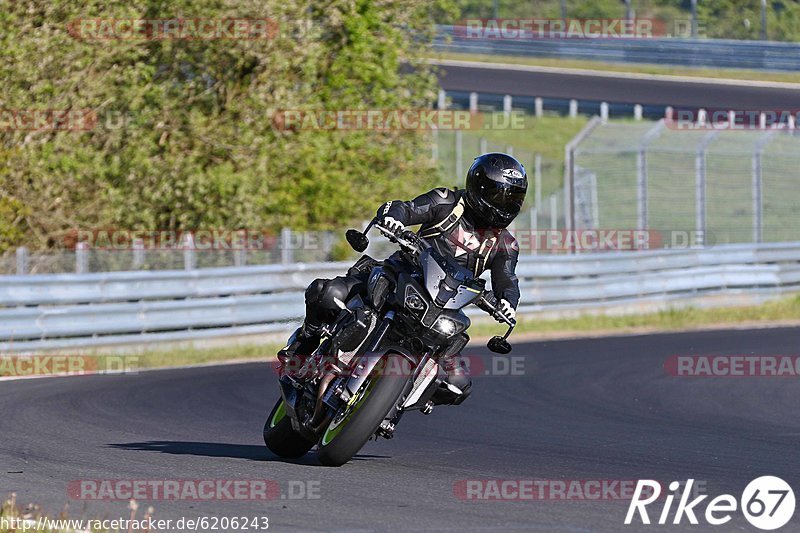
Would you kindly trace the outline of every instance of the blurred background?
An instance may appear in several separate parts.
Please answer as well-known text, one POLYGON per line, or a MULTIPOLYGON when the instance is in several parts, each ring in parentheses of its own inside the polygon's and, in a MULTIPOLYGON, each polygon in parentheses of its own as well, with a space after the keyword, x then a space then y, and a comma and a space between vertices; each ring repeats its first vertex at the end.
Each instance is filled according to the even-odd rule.
MULTIPOLYGON (((188 338, 188 331, 238 326, 277 330, 299 317, 298 291, 315 276, 338 272, 358 256, 343 242, 343 229, 365 223, 384 200, 411 198, 435 186, 459 187, 474 156, 487 151, 510 152, 526 166, 532 187, 524 210, 511 229, 523 237, 521 267, 530 311, 580 312, 647 301, 660 310, 699 294, 758 295, 759 300, 791 292, 798 282, 798 209, 796 112, 800 109, 800 2, 789 0, 586 0, 288 1, 110 1, 0 1, 0 82, 0 275, 0 304, 8 314, 3 338, 34 348, 66 345, 48 340, 168 332, 188 338), (482 118, 467 128, 388 128, 286 127, 274 118, 287 109, 312 113, 357 110, 465 112, 482 118), (596 250, 531 244, 534 236, 570 231, 645 231, 651 236, 647 250, 596 250), (649 20, 646 36, 527 34, 515 30, 533 21, 616 24, 649 20), (267 20, 268 33, 238 37, 224 32, 200 36, 184 25, 189 21, 267 20), (105 329, 75 327, 103 311, 95 306, 121 303, 132 306, 105 329), (133 33, 121 21, 177 21, 178 34, 133 33), (158 326, 160 318, 141 322, 142 307, 164 305, 172 325, 158 326), (719 113, 751 116, 742 127, 713 123, 719 113), (262 237, 254 247, 230 244, 241 231, 262 237), (55 117, 82 112, 89 122, 60 124, 55 117), (201 243, 199 233, 222 231, 221 245, 201 243), (634 272, 644 285, 614 289, 634 272), (206 308, 170 308, 196 298, 206 308), (255 298, 245 309, 225 297, 255 298), (64 322, 47 329, 55 308, 64 322), (282 310, 263 319, 263 308, 282 310), (97 236, 120 235, 112 244, 97 236)), ((379 258, 392 248, 377 238, 368 252, 379 258)))

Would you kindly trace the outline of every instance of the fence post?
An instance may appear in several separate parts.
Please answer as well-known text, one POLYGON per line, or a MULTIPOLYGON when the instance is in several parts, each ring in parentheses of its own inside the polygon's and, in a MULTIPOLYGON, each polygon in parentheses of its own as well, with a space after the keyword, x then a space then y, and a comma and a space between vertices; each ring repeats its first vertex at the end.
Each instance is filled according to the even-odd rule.
POLYGON ((534 162, 534 181, 535 187, 534 192, 535 208, 537 209, 537 213, 541 211, 542 195, 542 158, 540 154, 536 154, 534 162))
POLYGON ((292 230, 289 228, 281 228, 281 264, 289 264, 293 262, 292 237, 292 230))
POLYGON ((29 258, 28 249, 23 246, 16 249, 16 275, 24 275, 28 273, 28 268, 29 258))
POLYGON ((558 206, 557 199, 555 194, 551 194, 550 199, 550 230, 557 230, 557 212, 558 206))
POLYGON ((762 135, 756 142, 752 160, 752 190, 753 212, 753 242, 758 243, 763 242, 763 187, 762 158, 765 148, 777 131, 773 130, 762 135))
POLYGON ((434 128, 432 131, 431 158, 436 163, 439 159, 439 134, 438 129, 434 128))
POLYGON ((184 235, 183 247, 184 265, 184 270, 194 270, 196 266, 195 247, 195 241, 193 233, 191 231, 187 231, 184 235))
POLYGON ((437 107, 438 110, 445 110, 447 107, 446 95, 446 91, 444 89, 440 89, 438 94, 437 107))
MULTIPOLYGON (((565 150, 564 191, 565 225, 567 231, 575 230, 574 188, 575 174, 575 153, 577 148, 584 139, 589 136, 594 129, 602 122, 599 116, 594 116, 574 138, 567 143, 565 150)), ((572 244, 570 253, 575 253, 575 239, 567 239, 572 244)))
POLYGON ((696 182, 695 186, 696 202, 696 229, 697 245, 702 247, 705 243, 706 219, 706 153, 709 143, 718 135, 718 131, 712 131, 704 136, 698 147, 695 159, 696 182))
POLYGON ((503 110, 506 115, 510 114, 512 110, 512 96, 510 95, 505 95, 503 99, 503 110))
POLYGON ((656 125, 645 134, 640 144, 636 162, 637 168, 637 214, 638 230, 647 230, 649 225, 648 202, 648 183, 647 150, 650 142, 656 138, 661 132, 665 125, 664 119, 660 119, 656 125))
POLYGON ((576 118, 578 113, 578 104, 577 100, 573 99, 572 98, 569 102, 569 117, 572 118, 576 118))
POLYGON ((471 92, 469 96, 469 109, 470 113, 476 113, 478 110, 478 93, 476 92, 471 92))
POLYGON ((601 119, 605 124, 608 120, 609 116, 609 104, 606 102, 602 102, 600 105, 600 113, 601 119))
POLYGON ((479 151, 482 155, 483 154, 488 152, 488 145, 487 140, 483 137, 482 136, 479 140, 479 151))
POLYGON ((645 147, 641 147, 637 154, 636 166, 637 168, 637 223, 638 229, 642 230, 647 229, 648 219, 647 204, 648 200, 647 183, 647 152, 645 147))
POLYGON ((75 257, 76 261, 75 272, 79 274, 83 274, 88 272, 88 243, 84 242, 77 242, 75 250, 75 257))
POLYGON ((634 107, 634 119, 637 121, 641 121, 643 118, 643 109, 642 105, 638 104, 637 103, 634 107))
POLYGON ((540 97, 536 97, 535 100, 535 117, 540 119, 543 115, 543 99, 540 97))
POLYGON ((753 242, 758 243, 762 243, 762 151, 755 149, 752 160, 752 191, 753 213, 753 242))

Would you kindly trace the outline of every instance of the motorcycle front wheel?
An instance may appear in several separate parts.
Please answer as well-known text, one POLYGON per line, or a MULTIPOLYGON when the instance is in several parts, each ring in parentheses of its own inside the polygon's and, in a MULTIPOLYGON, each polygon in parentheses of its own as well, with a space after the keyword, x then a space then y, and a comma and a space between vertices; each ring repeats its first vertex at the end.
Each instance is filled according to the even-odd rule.
POLYGON ((320 439, 317 451, 317 457, 322 464, 328 466, 340 466, 348 462, 364 445, 376 431, 402 393, 407 379, 411 372, 410 364, 401 355, 386 355, 376 364, 361 389, 348 404, 339 410, 320 439), (399 362, 403 367, 401 372, 384 372, 388 365, 389 357, 399 358, 391 362, 399 362))

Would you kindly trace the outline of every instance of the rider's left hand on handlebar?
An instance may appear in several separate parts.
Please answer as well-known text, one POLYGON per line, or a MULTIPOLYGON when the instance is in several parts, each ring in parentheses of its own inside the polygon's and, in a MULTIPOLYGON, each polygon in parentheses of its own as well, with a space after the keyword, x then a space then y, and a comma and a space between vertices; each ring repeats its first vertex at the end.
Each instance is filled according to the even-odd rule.
POLYGON ((400 233, 401 231, 405 230, 404 224, 397 220, 392 217, 387 217, 383 218, 380 222, 381 225, 391 230, 396 234, 400 233))
POLYGON ((498 310, 506 317, 514 321, 516 313, 515 309, 510 302, 505 299, 501 299, 498 305, 498 310))

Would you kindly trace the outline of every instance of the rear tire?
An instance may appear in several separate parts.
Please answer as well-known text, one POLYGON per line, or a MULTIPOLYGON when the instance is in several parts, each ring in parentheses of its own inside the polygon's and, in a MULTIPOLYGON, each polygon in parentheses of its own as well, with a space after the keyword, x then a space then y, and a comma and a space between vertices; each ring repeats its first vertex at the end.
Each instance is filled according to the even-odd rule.
POLYGON ((376 431, 381 423, 399 398, 411 373, 410 363, 400 355, 392 354, 385 357, 376 365, 362 389, 361 395, 337 425, 338 415, 327 429, 320 440, 317 451, 317 457, 322 464, 328 466, 340 466, 348 462, 364 445, 376 431), (402 366, 401 376, 392 372, 388 375, 382 371, 386 366, 388 357, 397 357, 402 366))
POLYGON ((285 458, 298 458, 303 456, 310 450, 314 443, 293 430, 290 418, 286 415, 284 402, 282 397, 274 406, 265 424, 263 432, 264 441, 268 449, 280 457, 285 458))

